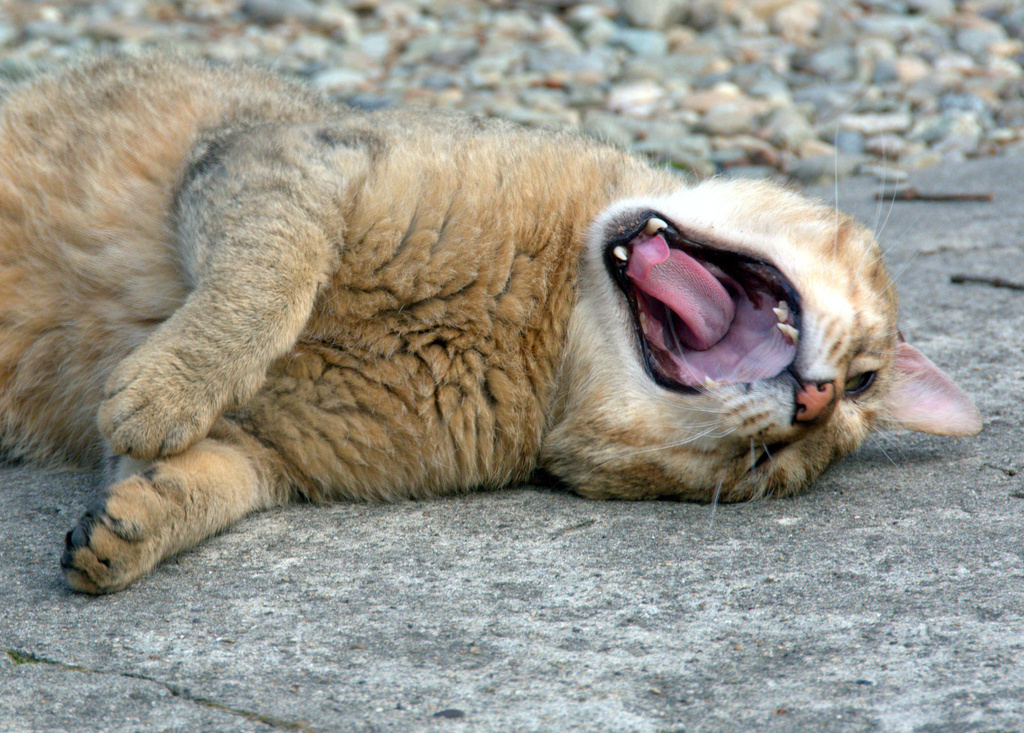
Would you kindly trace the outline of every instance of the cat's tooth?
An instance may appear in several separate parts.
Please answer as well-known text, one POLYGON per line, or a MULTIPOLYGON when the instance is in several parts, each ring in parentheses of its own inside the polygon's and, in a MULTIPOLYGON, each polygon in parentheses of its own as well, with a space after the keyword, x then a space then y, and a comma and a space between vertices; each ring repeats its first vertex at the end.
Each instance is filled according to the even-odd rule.
POLYGON ((641 312, 639 315, 639 320, 643 333, 646 334, 648 333, 648 325, 647 318, 645 313, 641 312))
POLYGON ((777 317, 777 318, 780 323, 784 323, 788 321, 790 313, 788 305, 785 301, 779 301, 778 307, 773 308, 773 311, 777 317))
POLYGON ((628 261, 629 255, 628 249, 623 245, 619 245, 614 248, 612 252, 615 257, 623 262, 628 261))
POLYGON ((799 336, 799 331, 794 327, 785 323, 778 323, 777 327, 795 346, 798 342, 799 336))
POLYGON ((722 385, 723 383, 718 382, 712 379, 707 375, 704 380, 704 386, 709 389, 713 389, 718 387, 722 385))
POLYGON ((648 236, 653 236, 662 229, 666 229, 668 225, 664 220, 655 217, 648 220, 644 229, 644 233, 648 236))

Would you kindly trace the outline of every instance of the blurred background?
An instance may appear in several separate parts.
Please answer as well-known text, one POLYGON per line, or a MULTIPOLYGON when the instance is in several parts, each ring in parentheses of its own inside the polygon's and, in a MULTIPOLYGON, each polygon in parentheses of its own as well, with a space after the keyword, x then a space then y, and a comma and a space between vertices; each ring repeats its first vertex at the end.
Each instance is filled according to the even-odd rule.
POLYGON ((864 171, 896 184, 914 169, 1024 148, 1024 4, 1017 0, 622 0, 506 2, 475 0, 213 0, 71 2, 0 0, 0 76, 7 84, 48 65, 97 48, 113 48, 129 54, 155 45, 187 49, 213 59, 256 59, 299 75, 338 99, 366 107, 417 103, 513 119, 528 125, 576 129, 629 148, 701 177, 718 173, 815 183, 864 171))

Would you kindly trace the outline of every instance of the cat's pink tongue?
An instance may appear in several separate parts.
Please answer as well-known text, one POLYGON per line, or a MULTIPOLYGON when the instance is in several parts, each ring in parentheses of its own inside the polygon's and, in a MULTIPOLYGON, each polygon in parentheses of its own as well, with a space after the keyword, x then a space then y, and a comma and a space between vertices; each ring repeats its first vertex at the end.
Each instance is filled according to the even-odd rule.
MULTIPOLYGON (((735 314, 735 305, 730 295, 716 278, 697 261, 678 249, 670 249, 663 236, 658 235, 633 242, 627 274, 638 289, 669 307, 688 328, 676 330, 676 335, 688 349, 705 350, 717 343, 727 334, 735 314)), ((663 338, 667 338, 667 324, 663 324, 663 338)))

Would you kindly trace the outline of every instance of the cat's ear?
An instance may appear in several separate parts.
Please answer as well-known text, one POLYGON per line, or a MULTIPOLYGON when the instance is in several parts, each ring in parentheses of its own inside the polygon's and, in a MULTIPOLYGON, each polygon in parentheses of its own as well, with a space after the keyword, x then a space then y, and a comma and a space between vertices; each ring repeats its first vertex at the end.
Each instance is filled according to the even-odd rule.
POLYGON ((894 384, 886 401, 883 420, 889 427, 950 436, 967 436, 975 434, 982 429, 982 419, 970 398, 965 395, 948 376, 926 357, 901 339, 896 349, 894 384))

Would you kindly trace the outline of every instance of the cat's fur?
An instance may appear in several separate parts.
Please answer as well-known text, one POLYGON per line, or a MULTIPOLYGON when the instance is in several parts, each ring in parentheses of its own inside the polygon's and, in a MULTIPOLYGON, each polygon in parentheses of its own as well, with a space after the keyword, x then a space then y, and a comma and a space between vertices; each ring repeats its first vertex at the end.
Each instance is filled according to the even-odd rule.
MULTIPOLYGON (((0 107, 0 436, 9 456, 97 464, 110 455, 111 487, 68 536, 62 566, 71 586, 90 593, 118 590, 150 571, 157 562, 228 526, 248 512, 297 499, 397 499, 508 485, 544 467, 587 496, 737 500, 799 491, 834 460, 856 449, 876 424, 968 435, 981 427, 973 406, 935 367, 897 337, 895 293, 871 234, 847 217, 767 184, 711 181, 695 187, 616 149, 570 135, 525 130, 500 122, 408 111, 369 113, 340 108, 291 81, 257 70, 154 55, 137 60, 99 58, 15 88, 0 107), (736 259, 793 295, 779 332, 763 339, 786 360, 755 377, 677 386, 656 366, 622 282, 636 281, 615 253, 660 246, 665 239, 736 259)), ((757 301, 759 318, 777 303, 757 301)))

